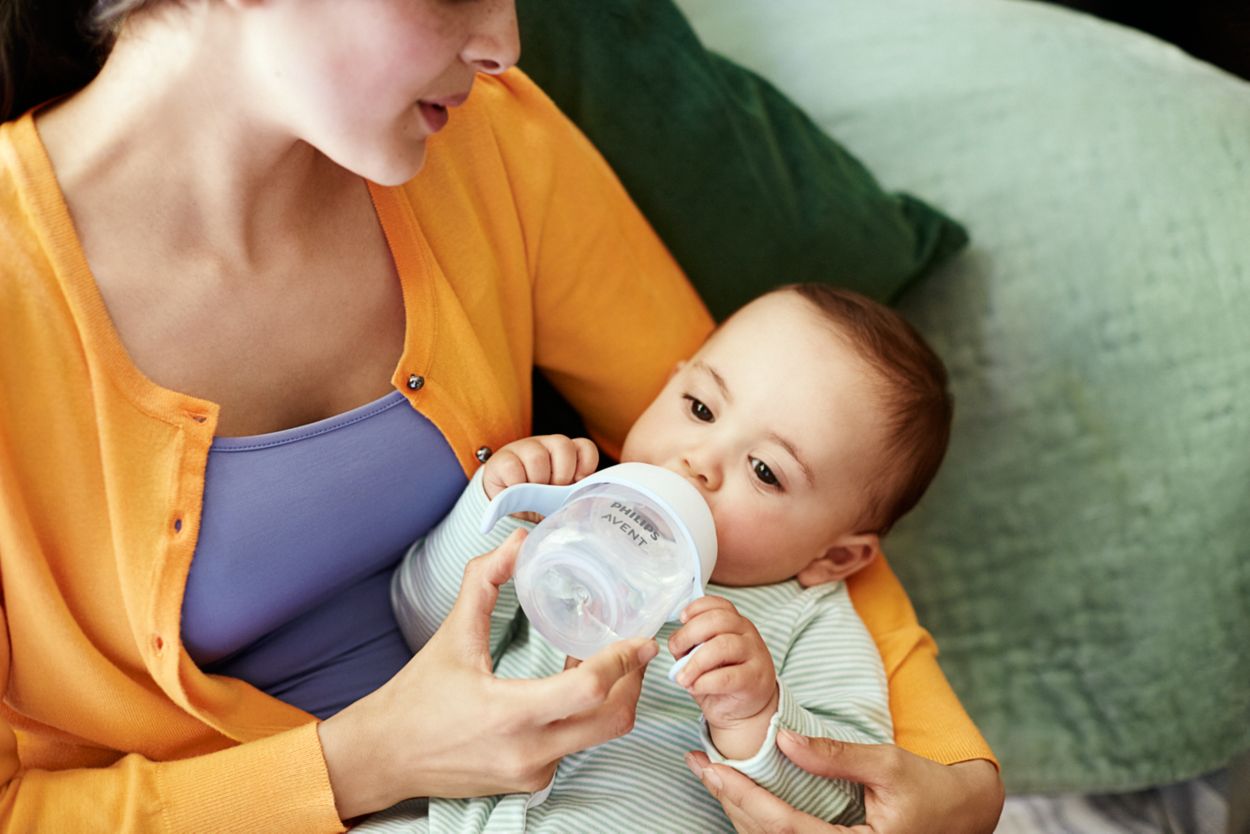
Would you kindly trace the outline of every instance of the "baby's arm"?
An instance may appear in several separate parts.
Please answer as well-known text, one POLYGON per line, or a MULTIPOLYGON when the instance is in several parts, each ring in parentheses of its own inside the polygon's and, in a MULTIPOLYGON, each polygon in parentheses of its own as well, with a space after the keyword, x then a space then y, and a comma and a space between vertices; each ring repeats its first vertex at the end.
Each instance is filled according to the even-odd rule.
POLYGON ((771 720, 778 707, 779 686, 772 656, 754 623, 724 597, 707 595, 693 601, 680 614, 683 625, 669 638, 670 649, 676 657, 698 648, 674 680, 691 694, 703 713, 711 744, 727 759, 746 759, 754 754, 768 735, 771 720))
MULTIPOLYGON (((818 818, 850 824, 863 819, 862 788, 852 783, 815 776, 793 765, 776 746, 776 733, 781 729, 859 743, 880 743, 892 740, 886 679, 876 647, 853 609, 843 586, 829 593, 812 590, 803 593, 812 598, 797 621, 788 646, 780 646, 776 704, 765 720, 762 741, 744 755, 740 747, 732 750, 721 743, 728 725, 705 708, 704 743, 709 758, 714 762, 731 765, 791 805, 818 818)), ((754 739, 758 731, 758 718, 748 721, 754 739)), ((697 654, 686 670, 698 660, 697 654)), ((730 743, 741 741, 730 736, 730 743)))
MULTIPOLYGON (((393 576, 391 586, 392 608, 409 647, 417 651, 433 634, 452 609, 459 590, 465 566, 470 559, 496 548, 517 528, 533 526, 515 518, 503 518, 485 535, 478 531, 490 499, 514 483, 568 484, 594 471, 598 453, 591 441, 557 436, 523 438, 503 447, 475 474, 452 510, 428 535, 411 546, 393 576)), ((490 648, 494 658, 509 637, 519 607, 512 582, 502 586, 492 617, 490 648)))

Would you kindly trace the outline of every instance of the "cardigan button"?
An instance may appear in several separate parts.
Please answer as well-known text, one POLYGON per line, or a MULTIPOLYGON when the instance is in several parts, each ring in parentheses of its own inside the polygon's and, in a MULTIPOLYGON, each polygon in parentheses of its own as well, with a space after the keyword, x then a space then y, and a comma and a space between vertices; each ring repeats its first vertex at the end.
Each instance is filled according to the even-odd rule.
POLYGON ((151 640, 152 648, 155 654, 159 656, 163 653, 164 643, 163 637, 159 634, 153 634, 151 640))
POLYGON ((425 380, 423 376, 413 374, 408 377, 407 384, 408 388, 415 391, 420 389, 425 385, 425 380))
POLYGON ((485 463, 490 458, 493 453, 491 449, 485 445, 476 450, 475 456, 480 462, 485 463))

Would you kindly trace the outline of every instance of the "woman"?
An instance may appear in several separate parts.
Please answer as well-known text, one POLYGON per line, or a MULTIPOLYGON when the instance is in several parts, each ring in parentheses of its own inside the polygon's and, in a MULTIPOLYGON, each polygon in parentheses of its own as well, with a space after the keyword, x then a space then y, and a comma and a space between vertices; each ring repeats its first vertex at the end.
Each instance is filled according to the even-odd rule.
MULTIPOLYGON (((408 658, 386 602, 386 582, 405 545, 437 521, 489 450, 529 432, 530 370, 537 363, 583 414, 592 433, 611 454, 674 362, 694 349, 711 326, 705 310, 600 158, 523 75, 511 70, 519 50, 511 0, 197 0, 100 0, 91 18, 111 49, 97 76, 89 43, 73 44, 76 28, 43 32, 26 5, 8 7, 3 76, 13 84, 0 127, 0 333, 0 490, 0 557, 5 619, 0 818, 6 830, 338 831, 347 820, 411 796, 484 794, 541 788, 561 756, 628 731, 650 641, 626 642, 549 681, 496 681, 491 674, 482 631, 514 553, 497 551, 472 565, 453 616, 416 658, 408 658)), ((920 760, 893 788, 913 804, 958 795, 961 809, 991 805, 999 783, 988 751, 950 693, 898 584, 883 565, 855 596, 893 674, 901 742, 953 765, 920 760)), ((886 831, 932 830, 936 817, 911 814, 886 831)))

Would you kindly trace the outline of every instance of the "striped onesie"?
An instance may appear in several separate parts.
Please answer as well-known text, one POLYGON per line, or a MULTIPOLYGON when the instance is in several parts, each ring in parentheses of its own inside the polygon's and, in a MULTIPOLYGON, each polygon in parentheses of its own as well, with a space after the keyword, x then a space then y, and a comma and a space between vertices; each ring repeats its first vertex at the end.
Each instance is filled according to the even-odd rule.
MULTIPOLYGON (((401 832, 698 832, 734 830, 720 807, 685 766, 683 756, 689 750, 703 748, 713 762, 727 763, 799 809, 826 820, 850 824, 863 821, 862 789, 851 783, 812 776, 790 763, 774 745, 777 729, 868 744, 892 740, 885 675, 877 649, 853 608, 843 582, 804 589, 792 580, 773 585, 739 588, 710 585, 707 593, 723 596, 756 625, 770 651, 779 676, 780 702, 760 751, 748 760, 726 760, 713 746, 697 705, 686 691, 665 677, 674 660, 666 641, 679 624, 667 623, 657 636, 660 652, 647 668, 632 733, 563 758, 548 792, 456 799, 409 800, 374 816, 353 830, 365 834, 397 834, 401 832)), ((423 645, 453 607, 466 561, 499 545, 522 522, 505 518, 486 536, 476 532, 487 503, 479 470, 449 516, 408 552, 392 581, 392 603, 402 629, 412 646, 423 645)), ((537 678, 561 672, 566 658, 527 624, 510 581, 502 589, 492 618, 491 650, 498 676, 510 678, 537 678)))

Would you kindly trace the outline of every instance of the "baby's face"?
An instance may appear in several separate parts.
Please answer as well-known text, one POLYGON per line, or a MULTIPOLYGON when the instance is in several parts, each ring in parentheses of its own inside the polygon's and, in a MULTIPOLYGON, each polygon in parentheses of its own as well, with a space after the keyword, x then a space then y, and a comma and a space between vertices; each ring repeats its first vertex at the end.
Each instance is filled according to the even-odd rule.
POLYGON ((747 306, 725 323, 690 361, 680 364, 656 399, 633 426, 624 444, 622 460, 653 463, 681 474, 698 488, 713 511, 720 554, 711 580, 724 585, 768 584, 791 578, 827 551, 839 537, 856 532, 864 513, 867 488, 874 478, 882 437, 877 399, 871 389, 874 372, 844 343, 815 309, 795 294, 769 294, 747 306))

